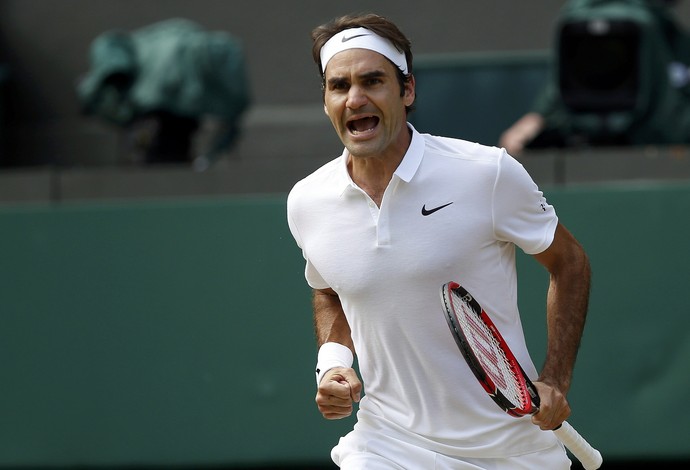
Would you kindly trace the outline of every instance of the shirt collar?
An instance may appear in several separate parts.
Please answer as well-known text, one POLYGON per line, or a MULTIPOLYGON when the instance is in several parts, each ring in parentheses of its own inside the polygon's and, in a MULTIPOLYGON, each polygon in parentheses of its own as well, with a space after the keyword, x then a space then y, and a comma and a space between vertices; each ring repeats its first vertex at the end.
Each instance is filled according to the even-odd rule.
POLYGON ((423 157, 425 146, 425 140, 421 135, 409 122, 408 125, 412 133, 412 137, 411 142, 406 153, 394 174, 396 175, 402 180, 409 183, 417 171, 421 163, 423 157))
MULTIPOLYGON (((408 183, 410 182, 420 166, 423 157, 425 146, 425 141, 421 134, 409 123, 407 123, 408 128, 412 131, 412 136, 410 144, 401 162, 394 173, 394 176, 408 183)), ((352 180, 347 168, 347 164, 349 157, 348 149, 344 149, 341 155, 339 164, 341 173, 344 177, 342 180, 342 189, 341 196, 347 188, 355 188, 356 186, 352 180)))

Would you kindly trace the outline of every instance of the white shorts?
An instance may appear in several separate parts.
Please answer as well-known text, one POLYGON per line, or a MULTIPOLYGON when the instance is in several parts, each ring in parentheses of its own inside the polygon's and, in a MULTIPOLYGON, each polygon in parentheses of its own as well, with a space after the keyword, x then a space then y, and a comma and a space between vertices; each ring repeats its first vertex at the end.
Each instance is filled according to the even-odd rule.
POLYGON ((571 468, 571 463, 562 445, 558 444, 543 451, 505 458, 469 458, 448 456, 426 449, 411 444, 380 433, 354 431, 340 439, 339 443, 331 452, 332 460, 343 470, 492 470, 533 470, 537 469, 566 470, 571 468))

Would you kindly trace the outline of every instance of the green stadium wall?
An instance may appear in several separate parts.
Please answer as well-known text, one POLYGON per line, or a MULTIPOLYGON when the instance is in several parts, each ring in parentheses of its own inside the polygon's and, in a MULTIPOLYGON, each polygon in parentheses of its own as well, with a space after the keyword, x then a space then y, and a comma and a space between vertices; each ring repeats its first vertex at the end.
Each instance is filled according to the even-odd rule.
MULTIPOLYGON (((313 403, 315 350, 310 311, 310 293, 303 279, 303 260, 286 227, 284 195, 159 202, 83 203, 5 206, 0 209, 0 362, 3 383, 0 404, 0 467, 33 466, 118 466, 283 465, 301 463, 327 463, 330 448, 354 421, 323 421, 313 403)), ((690 391, 690 319, 687 292, 690 281, 690 184, 562 188, 544 190, 562 219, 588 250, 594 271, 590 312, 570 396, 573 412, 570 421, 609 459, 690 458, 685 422, 690 391)), ((530 347, 537 362, 543 360, 546 274, 530 257, 519 256, 520 303, 530 347)))

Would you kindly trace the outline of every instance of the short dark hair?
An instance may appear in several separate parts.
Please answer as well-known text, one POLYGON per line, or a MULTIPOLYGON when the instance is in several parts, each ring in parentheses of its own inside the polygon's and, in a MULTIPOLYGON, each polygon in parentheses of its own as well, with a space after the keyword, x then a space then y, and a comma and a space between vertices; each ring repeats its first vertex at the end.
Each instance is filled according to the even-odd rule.
MULTIPOLYGON (((408 74, 406 75, 396 66, 398 80, 401 87, 401 96, 404 95, 404 87, 412 73, 413 58, 410 41, 393 22, 379 15, 370 13, 350 14, 338 17, 315 28, 311 33, 312 43, 312 56, 318 68, 318 72, 322 81, 322 87, 325 91, 325 76, 322 70, 320 54, 321 49, 328 40, 340 32, 347 29, 362 27, 370 30, 382 37, 389 40, 397 49, 405 54, 407 64, 408 74)), ((413 107, 407 107, 409 113, 413 107)))

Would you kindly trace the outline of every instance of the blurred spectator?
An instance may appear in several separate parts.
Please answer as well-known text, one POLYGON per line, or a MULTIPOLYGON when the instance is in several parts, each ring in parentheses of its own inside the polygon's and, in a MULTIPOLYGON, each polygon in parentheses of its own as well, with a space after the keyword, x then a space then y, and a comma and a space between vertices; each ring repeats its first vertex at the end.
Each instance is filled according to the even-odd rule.
POLYGON ((676 2, 659 0, 571 0, 564 6, 558 21, 553 77, 531 110, 502 134, 499 144, 513 155, 519 155, 524 148, 559 147, 582 145, 629 145, 690 143, 690 34, 677 23, 670 8, 676 2))
POLYGON ((78 97, 84 114, 97 116, 126 129, 129 158, 146 163, 179 162, 193 162, 196 169, 203 170, 223 152, 232 148, 240 133, 240 120, 250 101, 250 96, 243 51, 239 41, 226 32, 207 32, 194 23, 184 19, 171 19, 130 32, 111 31, 101 34, 93 41, 90 51, 90 71, 77 85, 78 97), (200 155, 193 154, 193 138, 206 117, 216 118, 221 124, 221 131, 200 155))

